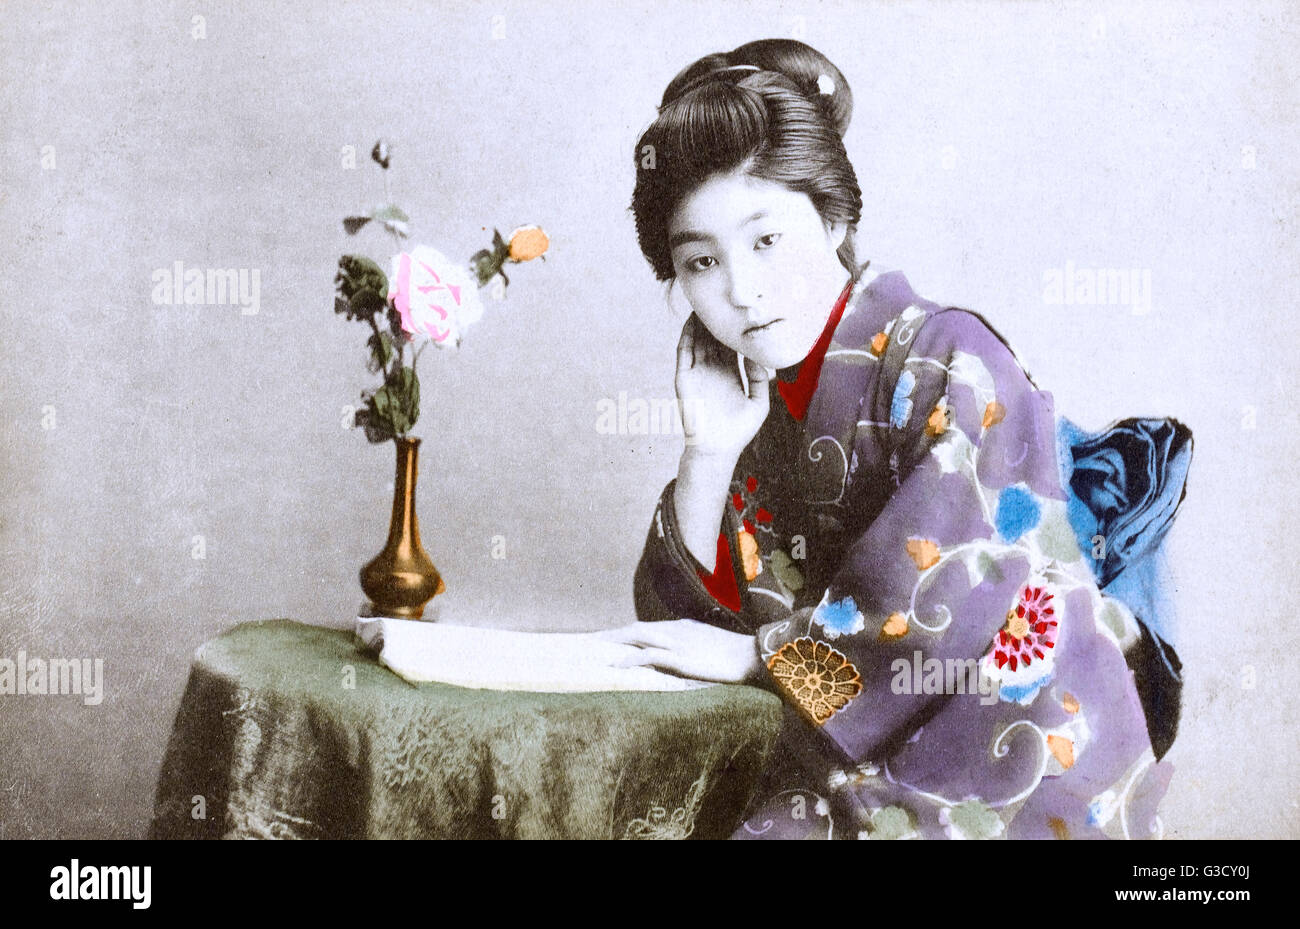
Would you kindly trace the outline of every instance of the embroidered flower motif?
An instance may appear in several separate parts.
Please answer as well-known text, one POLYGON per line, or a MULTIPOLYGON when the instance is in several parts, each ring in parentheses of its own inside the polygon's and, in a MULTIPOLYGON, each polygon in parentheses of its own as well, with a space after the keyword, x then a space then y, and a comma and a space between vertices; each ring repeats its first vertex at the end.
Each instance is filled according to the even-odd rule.
POLYGON ((995 838, 1004 832, 1005 824, 995 810, 977 799, 970 799, 953 807, 943 806, 938 813, 938 820, 948 838, 955 840, 978 840, 995 838))
POLYGON ((773 519, 773 513, 758 504, 754 496, 759 484, 755 476, 751 475, 746 477, 743 483, 732 482, 732 487, 731 504, 740 515, 744 532, 753 535, 757 534, 757 524, 769 525, 773 519))
POLYGON ((875 334, 870 343, 870 350, 875 356, 879 357, 883 355, 886 349, 888 342, 888 334, 882 331, 875 334))
POLYGON ((737 532, 738 543, 746 581, 751 581, 762 572, 762 566, 759 554, 759 547, 753 534, 745 529, 737 532))
POLYGON ((998 401, 994 400, 989 402, 985 408, 982 420, 982 428, 986 429, 1004 420, 1006 411, 1005 406, 998 401))
POLYGON ((1119 807, 1118 798, 1113 790, 1107 790, 1092 799, 1089 804, 1086 821, 1088 825, 1100 828, 1105 827, 1113 818, 1119 807))
POLYGON ((806 712, 817 725, 822 725, 836 713, 845 708, 862 690, 861 678, 857 669, 844 655, 825 643, 805 636, 783 645, 768 661, 768 668, 774 678, 787 692, 800 708, 806 712))
POLYGON ((924 432, 931 436, 941 436, 948 428, 948 419, 949 413, 946 396, 934 406, 927 419, 924 432))
POLYGON ((774 549, 769 558, 769 563, 775 576, 793 595, 803 588, 804 582, 802 574, 794 564, 790 556, 784 551, 780 549, 774 549))
POLYGON ((902 428, 907 422, 912 412, 913 402, 910 397, 910 393, 914 389, 916 381, 915 375, 909 370, 905 370, 898 379, 891 401, 890 423, 894 428, 902 428))
POLYGON ((1041 507, 1036 497, 1024 483, 1004 487, 999 495, 994 519, 996 528, 1000 536, 1008 542, 1014 542, 1027 532, 1036 527, 1041 521, 1041 507))
POLYGON ((933 540, 914 538, 906 542, 906 551, 916 565, 918 570, 925 570, 938 562, 940 556, 939 547, 933 540))
POLYGON ((1054 663, 1053 656, 1058 628, 1052 594, 1046 584, 1031 584, 1023 588, 1016 606, 1007 613, 1005 626, 996 634, 992 648, 982 661, 983 672, 1000 683, 1000 699, 1029 704, 1040 688, 1050 680, 1054 663))
POLYGON ((899 612, 895 612, 890 614, 882 626, 880 634, 882 638, 897 638, 906 634, 910 628, 905 614, 899 612))
POLYGON ((861 631, 865 625, 865 618, 851 596, 846 596, 835 602, 830 601, 830 593, 828 589, 813 613, 812 621, 823 627, 828 638, 835 640, 841 635, 849 635, 861 631))
POLYGON ((1052 734, 1047 736, 1047 745, 1049 750, 1063 768, 1069 770, 1074 764, 1074 743, 1069 739, 1063 736, 1052 734))

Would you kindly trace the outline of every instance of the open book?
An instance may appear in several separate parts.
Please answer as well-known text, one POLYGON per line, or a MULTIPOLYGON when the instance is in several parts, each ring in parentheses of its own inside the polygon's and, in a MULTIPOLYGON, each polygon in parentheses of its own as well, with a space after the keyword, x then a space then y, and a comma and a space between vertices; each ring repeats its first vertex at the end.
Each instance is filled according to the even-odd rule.
POLYGON ((707 682, 678 677, 647 667, 614 668, 617 661, 639 651, 637 647, 603 640, 592 633, 533 633, 390 618, 357 616, 355 633, 378 658, 379 662, 412 683, 439 682, 468 688, 541 692, 641 691, 679 691, 714 686, 707 682))

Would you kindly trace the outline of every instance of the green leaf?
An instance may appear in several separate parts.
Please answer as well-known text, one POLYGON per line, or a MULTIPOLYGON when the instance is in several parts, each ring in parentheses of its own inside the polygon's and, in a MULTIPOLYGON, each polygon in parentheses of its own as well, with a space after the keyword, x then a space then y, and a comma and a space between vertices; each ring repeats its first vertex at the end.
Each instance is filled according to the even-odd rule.
POLYGON ((396 437, 393 421, 388 414, 390 399, 387 394, 380 395, 378 391, 373 395, 368 395, 363 392, 362 396, 366 406, 355 414, 354 425, 364 429, 368 441, 377 444, 396 437))
POLYGON ((385 222, 394 220, 399 222, 406 223, 410 221, 409 216, 397 206, 393 204, 385 204, 374 208, 371 212, 370 217, 375 220, 385 222))
POLYGON ((355 294, 363 290, 370 290, 382 295, 388 293, 388 280, 382 269, 370 259, 359 255, 344 255, 339 260, 339 266, 334 280, 339 296, 350 302, 355 294))
POLYGON ((386 370, 394 354, 392 338, 388 332, 381 331, 376 335, 372 334, 369 338, 367 343, 370 350, 370 357, 367 367, 373 374, 381 370, 386 370))
POLYGON ((794 565, 793 561, 785 551, 776 548, 770 556, 770 564, 775 576, 791 593, 797 592, 803 588, 804 580, 799 569, 794 565))
POLYGON ((875 811, 871 817, 871 827, 868 838, 872 840, 895 840, 900 839, 914 832, 914 825, 908 811, 898 806, 889 806, 875 811))
POLYGON ((470 266, 475 274, 480 287, 485 285, 501 271, 502 261, 500 256, 484 249, 475 253, 470 260, 470 266))
POLYGON ((997 813, 988 806, 977 800, 970 800, 949 809, 947 816, 950 825, 968 839, 991 839, 1003 833, 1004 825, 997 813))
POLYGON ((363 320, 367 320, 384 309, 387 303, 386 298, 375 291, 365 287, 354 294, 349 302, 349 318, 363 320))

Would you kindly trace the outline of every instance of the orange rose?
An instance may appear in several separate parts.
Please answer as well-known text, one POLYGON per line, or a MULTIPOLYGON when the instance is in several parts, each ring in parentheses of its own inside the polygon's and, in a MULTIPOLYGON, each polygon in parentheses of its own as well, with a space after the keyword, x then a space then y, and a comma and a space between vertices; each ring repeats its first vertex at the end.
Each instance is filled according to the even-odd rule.
POLYGON ((508 253, 511 260, 517 262, 527 261, 540 257, 546 252, 549 245, 549 238, 539 225, 527 225, 516 228, 512 233, 509 240, 508 253))

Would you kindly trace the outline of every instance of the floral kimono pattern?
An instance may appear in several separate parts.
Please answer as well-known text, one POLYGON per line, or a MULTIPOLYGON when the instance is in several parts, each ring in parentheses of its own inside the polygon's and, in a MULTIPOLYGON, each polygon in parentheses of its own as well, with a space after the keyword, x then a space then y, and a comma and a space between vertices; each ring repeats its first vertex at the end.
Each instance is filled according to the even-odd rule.
POLYGON ((735 837, 938 838, 1142 838, 1161 833, 1156 808, 1173 769, 1156 760, 1126 651, 1141 637, 1135 618, 1122 602, 1101 593, 1069 522, 1058 464, 1052 397, 1036 388, 1009 348, 978 314, 918 298, 901 273, 865 274, 838 303, 817 346, 804 361, 771 381, 772 412, 737 463, 719 536, 719 564, 703 566, 680 541, 670 481, 658 503, 633 585, 638 618, 648 621, 688 617, 753 635, 774 689, 786 702, 786 723, 766 777, 735 837))

